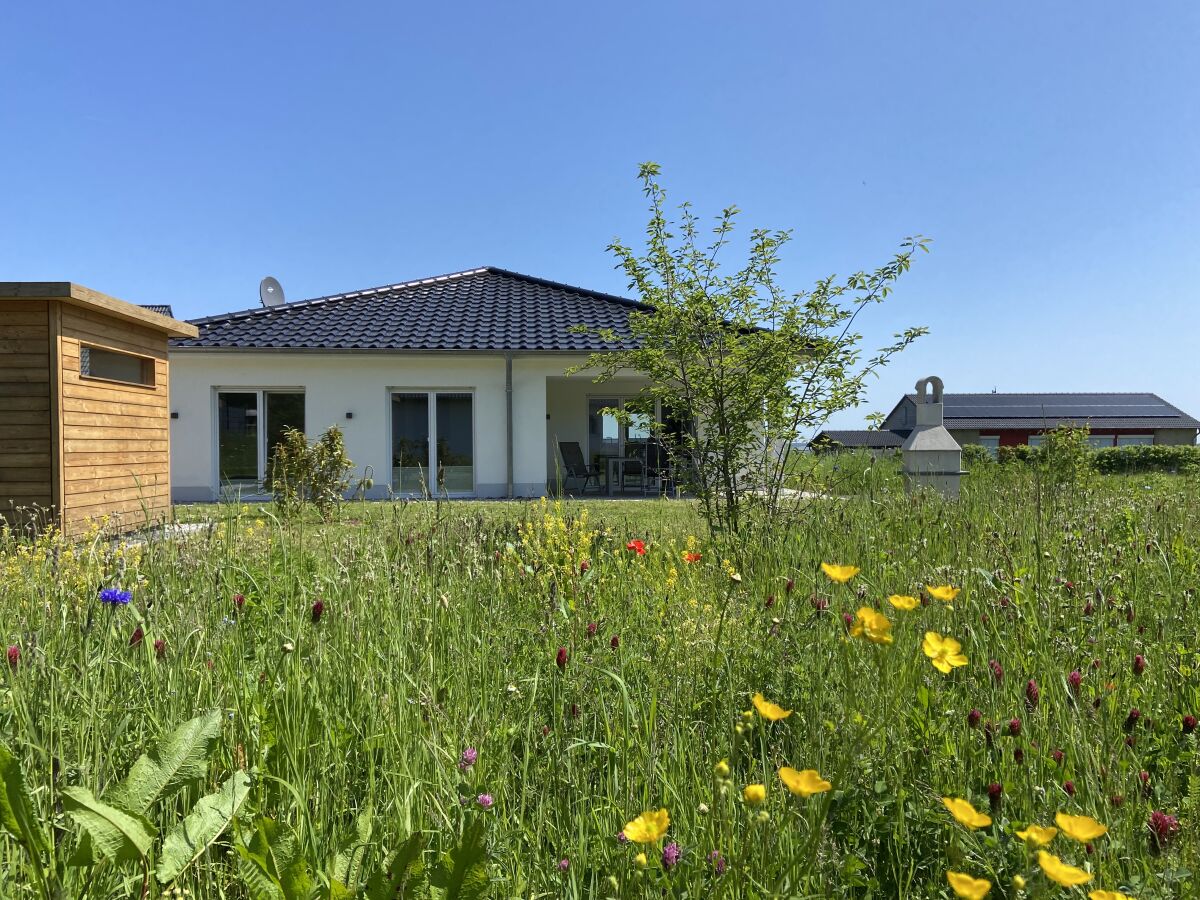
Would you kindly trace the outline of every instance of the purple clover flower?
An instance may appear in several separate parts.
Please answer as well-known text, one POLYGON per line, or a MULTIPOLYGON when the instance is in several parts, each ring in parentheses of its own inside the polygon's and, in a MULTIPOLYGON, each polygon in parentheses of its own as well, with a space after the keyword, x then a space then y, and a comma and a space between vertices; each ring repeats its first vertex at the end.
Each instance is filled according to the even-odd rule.
POLYGON ((462 751, 458 764, 458 768, 464 771, 470 769, 476 762, 478 754, 476 748, 469 746, 462 751))
POLYGON ((494 804, 494 798, 489 793, 481 793, 476 800, 477 803, 482 809, 487 810, 491 809, 494 804))
POLYGON ((662 853, 662 862, 664 869, 668 871, 678 863, 682 855, 682 851, 678 844, 673 841, 667 844, 662 853))

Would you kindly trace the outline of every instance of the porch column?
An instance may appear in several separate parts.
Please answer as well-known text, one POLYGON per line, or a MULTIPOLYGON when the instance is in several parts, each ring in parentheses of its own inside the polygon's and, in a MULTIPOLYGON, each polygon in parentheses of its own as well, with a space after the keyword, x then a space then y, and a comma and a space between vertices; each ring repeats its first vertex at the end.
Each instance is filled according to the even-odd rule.
POLYGON ((512 435, 510 459, 512 488, 511 496, 518 497, 542 496, 545 492, 547 480, 546 459, 547 434, 546 427, 546 382, 545 365, 534 358, 517 358, 512 361, 512 391, 510 395, 512 410, 512 435))

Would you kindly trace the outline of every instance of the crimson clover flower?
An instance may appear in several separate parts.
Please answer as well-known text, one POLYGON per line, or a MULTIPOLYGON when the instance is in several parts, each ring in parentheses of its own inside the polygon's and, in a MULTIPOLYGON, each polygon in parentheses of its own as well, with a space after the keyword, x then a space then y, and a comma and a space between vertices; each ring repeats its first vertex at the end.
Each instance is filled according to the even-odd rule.
POLYGON ((324 611, 325 605, 322 600, 318 599, 313 604, 311 610, 311 619, 314 624, 319 623, 324 611))
POLYGON ((1146 661, 1144 655, 1138 654, 1133 658, 1132 669, 1133 673, 1137 676, 1141 676, 1144 672, 1146 667, 1146 661))
POLYGON ((1191 734, 1196 731, 1198 722, 1196 717, 1190 714, 1184 716, 1182 720, 1182 732, 1185 734, 1191 734))
POLYGON ((135 647, 142 644, 144 636, 143 628, 139 625, 135 629, 132 634, 129 641, 130 646, 135 647))
POLYGON ((569 657, 568 650, 564 647, 560 646, 557 651, 555 659, 556 664, 560 670, 565 670, 569 657))
POLYGON ((20 647, 17 645, 12 645, 7 648, 7 658, 10 668, 14 670, 18 667, 20 661, 21 653, 20 647))
POLYGON ((470 769, 476 762, 478 754, 476 748, 469 746, 462 751, 458 765, 459 769, 464 771, 470 769))
POLYGON ((132 597, 131 593, 117 588, 107 588, 99 591, 99 598, 102 603, 108 604, 114 606, 128 604, 132 597))
POLYGON ((1148 822, 1148 827, 1151 833, 1152 844, 1156 850, 1166 849, 1180 829, 1178 818, 1157 810, 1151 813, 1148 822))

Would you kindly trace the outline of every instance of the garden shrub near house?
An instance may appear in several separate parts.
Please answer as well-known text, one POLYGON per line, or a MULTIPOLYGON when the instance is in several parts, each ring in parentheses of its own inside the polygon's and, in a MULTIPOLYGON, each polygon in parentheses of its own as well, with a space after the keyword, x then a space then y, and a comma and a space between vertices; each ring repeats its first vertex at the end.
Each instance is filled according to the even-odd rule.
POLYGON ((1200 473, 1200 447, 1193 445, 1131 445, 1097 450, 1092 456, 1092 464, 1096 471, 1105 474, 1134 474, 1157 473, 1192 475, 1200 473))
POLYGON ((294 428, 285 428, 281 442, 274 449, 268 483, 281 512, 289 517, 301 514, 306 506, 311 504, 326 522, 331 519, 350 486, 353 464, 346 453, 342 431, 336 426, 331 426, 317 441, 310 445, 302 431, 294 428))

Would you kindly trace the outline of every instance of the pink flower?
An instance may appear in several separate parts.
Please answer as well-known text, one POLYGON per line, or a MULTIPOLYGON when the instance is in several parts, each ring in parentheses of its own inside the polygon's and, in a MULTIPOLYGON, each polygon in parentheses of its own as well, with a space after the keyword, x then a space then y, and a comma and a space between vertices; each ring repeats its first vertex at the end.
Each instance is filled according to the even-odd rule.
POLYGON ((1173 839, 1180 829, 1180 824, 1176 817, 1157 810, 1151 813, 1148 822, 1148 827, 1151 833, 1151 839, 1155 850, 1162 850, 1169 846, 1173 839))
POLYGON ((570 866, 569 859, 567 858, 562 858, 557 865, 558 871, 564 873, 568 871, 570 866))
POLYGON ((1003 676, 1004 674, 1002 666, 994 659, 989 661, 988 665, 991 670, 994 677, 995 681, 999 682, 1003 680, 1003 676))
POLYGON ((976 708, 974 708, 969 711, 967 718, 968 726, 973 729, 978 727, 982 717, 981 711, 976 708))
POLYGON ((160 638, 154 641, 154 648, 157 658, 161 659, 165 659, 166 647, 165 640, 160 638))
POLYGON ((674 842, 670 842, 665 847, 662 854, 662 862, 664 869, 669 870, 675 866, 679 861, 682 855, 682 851, 678 844, 674 842))
POLYGON ((12 645, 7 648, 7 658, 10 669, 16 670, 20 662, 21 652, 19 645, 12 645))
POLYGON ((1072 693, 1077 694, 1081 688, 1082 674, 1077 668, 1069 674, 1067 679, 1069 687, 1072 693))
POLYGON ((1022 723, 1020 719, 1013 717, 1008 724, 1008 731, 1011 736, 1018 736, 1021 732, 1022 723))
POLYGON ((233 597, 233 602, 236 608, 240 610, 244 607, 245 601, 246 599, 244 595, 240 593, 236 593, 233 597))
POLYGON ((494 798, 489 793, 480 793, 476 799, 478 806, 485 810, 490 810, 494 804, 494 798))
POLYGON ((560 646, 557 651, 555 662, 559 669, 565 671, 569 658, 568 652, 566 648, 560 646))
POLYGON ((1132 671, 1136 676, 1140 676, 1144 673, 1146 666, 1146 661, 1143 655, 1139 654, 1134 656, 1132 667, 1132 671))
POLYGON ((588 638, 594 638, 597 632, 598 628, 598 624, 595 622, 590 622, 586 627, 586 633, 588 638))
POLYGON ((1037 684, 1034 679, 1028 679, 1025 690, 1027 708, 1031 711, 1037 707, 1040 699, 1040 692, 1037 684))
POLYGON ((458 765, 459 769, 464 771, 469 769, 476 763, 478 754, 476 748, 469 746, 462 751, 458 765))

